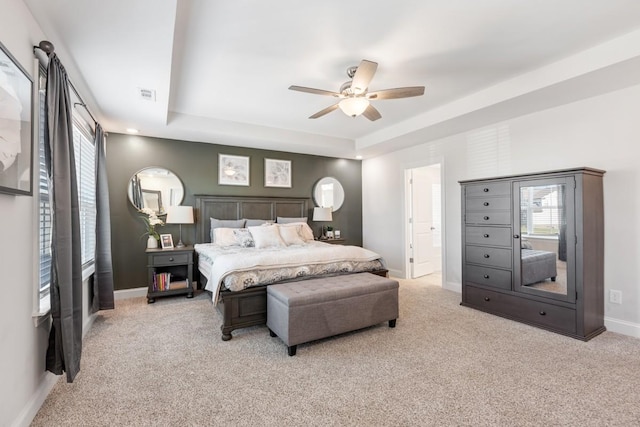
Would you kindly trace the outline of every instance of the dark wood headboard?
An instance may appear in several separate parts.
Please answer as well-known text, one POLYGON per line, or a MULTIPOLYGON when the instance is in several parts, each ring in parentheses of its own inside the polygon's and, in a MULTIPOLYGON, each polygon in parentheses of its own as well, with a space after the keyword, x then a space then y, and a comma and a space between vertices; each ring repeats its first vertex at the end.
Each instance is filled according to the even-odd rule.
POLYGON ((210 217, 222 220, 249 219, 262 219, 275 221, 277 217, 306 217, 311 220, 309 208, 310 204, 310 198, 294 198, 238 196, 195 195, 195 213, 197 226, 196 233, 196 243, 205 243, 210 241, 210 230, 211 224, 210 217))

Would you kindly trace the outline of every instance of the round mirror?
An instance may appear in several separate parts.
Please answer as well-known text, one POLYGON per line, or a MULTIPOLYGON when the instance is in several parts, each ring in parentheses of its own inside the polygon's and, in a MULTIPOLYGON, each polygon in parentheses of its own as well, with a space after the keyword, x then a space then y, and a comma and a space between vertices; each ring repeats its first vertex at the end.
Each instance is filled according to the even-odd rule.
POLYGON ((337 179, 330 177, 326 177, 319 180, 315 185, 313 195, 315 204, 320 207, 332 207, 332 211, 337 211, 342 205, 344 201, 344 189, 337 179))
POLYGON ((159 215, 166 214, 167 207, 180 205, 184 197, 184 187, 180 179, 172 172, 164 168, 158 167, 148 167, 137 172, 131 178, 128 187, 128 197, 133 206, 137 209, 150 208, 159 215))

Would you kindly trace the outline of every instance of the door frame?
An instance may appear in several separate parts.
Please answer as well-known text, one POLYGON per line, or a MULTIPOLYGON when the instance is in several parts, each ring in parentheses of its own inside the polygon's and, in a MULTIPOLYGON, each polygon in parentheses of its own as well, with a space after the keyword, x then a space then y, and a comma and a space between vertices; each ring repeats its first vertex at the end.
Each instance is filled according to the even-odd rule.
POLYGON ((442 277, 442 287, 446 284, 447 261, 446 252, 446 227, 445 204, 446 199, 445 192, 445 170, 444 159, 440 158, 430 162, 424 162, 417 164, 411 164, 405 165, 403 170, 404 176, 404 213, 403 217, 404 239, 403 243, 404 261, 404 279, 411 279, 411 266, 410 259, 412 252, 410 246, 411 239, 412 239, 409 221, 411 213, 411 186, 409 180, 413 169, 439 165, 440 169, 440 184, 441 190, 440 194, 441 204, 441 264, 440 269, 442 277))

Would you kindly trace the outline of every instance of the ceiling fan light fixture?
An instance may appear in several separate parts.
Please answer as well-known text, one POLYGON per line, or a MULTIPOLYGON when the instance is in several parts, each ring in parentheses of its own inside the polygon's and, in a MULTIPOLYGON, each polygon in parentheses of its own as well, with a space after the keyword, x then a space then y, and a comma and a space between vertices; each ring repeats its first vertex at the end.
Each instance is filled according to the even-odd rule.
POLYGON ((356 117, 362 114, 366 110, 369 105, 369 100, 364 97, 350 97, 346 98, 339 102, 339 106, 342 111, 347 115, 351 117, 356 117))

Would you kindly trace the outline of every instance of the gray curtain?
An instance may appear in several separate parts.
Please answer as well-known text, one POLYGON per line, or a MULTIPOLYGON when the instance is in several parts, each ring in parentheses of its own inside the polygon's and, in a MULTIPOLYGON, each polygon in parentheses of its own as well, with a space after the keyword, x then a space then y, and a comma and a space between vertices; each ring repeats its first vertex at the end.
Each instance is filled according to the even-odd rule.
POLYGON ((46 97, 45 156, 50 185, 52 216, 51 316, 52 324, 46 358, 46 370, 58 375, 67 372, 67 382, 72 382, 80 368, 82 344, 82 272, 79 212, 74 155, 72 119, 72 105, 70 101, 68 78, 65 69, 53 52, 48 59, 46 97))
POLYGON ((96 123, 95 135, 96 171, 96 237, 95 270, 93 286, 92 312, 114 308, 114 292, 112 263, 111 242, 110 211, 106 164, 106 150, 104 133, 100 125, 96 123))

